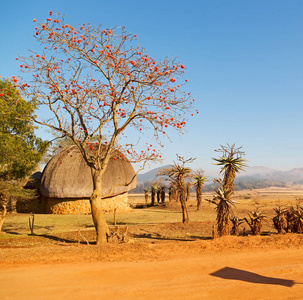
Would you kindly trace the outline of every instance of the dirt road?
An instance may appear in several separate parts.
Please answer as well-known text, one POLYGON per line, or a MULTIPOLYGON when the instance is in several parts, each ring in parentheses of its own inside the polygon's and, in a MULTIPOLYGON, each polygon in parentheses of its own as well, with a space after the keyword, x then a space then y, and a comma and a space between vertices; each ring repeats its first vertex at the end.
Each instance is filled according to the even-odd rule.
POLYGON ((182 257, 159 261, 104 262, 77 262, 45 264, 41 263, 25 264, 0 264, 0 299, 109 299, 264 299, 303 299, 303 257, 302 248, 292 248, 275 250, 259 249, 251 251, 234 252, 207 253, 196 255, 192 254, 187 257, 182 257))

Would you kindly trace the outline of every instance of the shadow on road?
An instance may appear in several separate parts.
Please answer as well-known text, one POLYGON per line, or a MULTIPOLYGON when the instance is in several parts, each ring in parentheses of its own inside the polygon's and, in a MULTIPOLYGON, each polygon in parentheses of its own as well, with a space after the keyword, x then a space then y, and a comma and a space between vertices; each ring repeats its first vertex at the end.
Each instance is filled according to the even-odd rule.
POLYGON ((223 279, 243 281, 258 284, 263 284, 278 285, 287 287, 291 287, 295 284, 299 284, 291 280, 283 279, 271 277, 263 276, 258 274, 243 270, 227 267, 225 267, 215 272, 210 274, 212 276, 218 277, 223 279))

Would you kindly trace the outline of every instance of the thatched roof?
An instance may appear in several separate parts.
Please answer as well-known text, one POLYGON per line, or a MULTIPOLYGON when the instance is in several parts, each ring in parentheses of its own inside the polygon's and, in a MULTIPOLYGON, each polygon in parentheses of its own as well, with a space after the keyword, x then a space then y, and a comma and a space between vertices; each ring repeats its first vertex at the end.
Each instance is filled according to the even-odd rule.
POLYGON ((38 189, 40 180, 42 175, 41 171, 37 171, 31 175, 28 180, 24 186, 25 189, 38 189))
MULTIPOLYGON (((93 183, 91 174, 91 170, 87 165, 80 152, 76 146, 71 146, 61 151, 52 158, 46 166, 42 174, 40 186, 40 191, 43 196, 51 198, 87 198, 91 197, 93 190, 93 183)), ((135 173, 131 163, 126 160, 111 158, 102 179, 102 196, 110 194, 110 197, 122 194, 136 187, 136 178, 127 186, 124 185, 130 182, 135 173)))

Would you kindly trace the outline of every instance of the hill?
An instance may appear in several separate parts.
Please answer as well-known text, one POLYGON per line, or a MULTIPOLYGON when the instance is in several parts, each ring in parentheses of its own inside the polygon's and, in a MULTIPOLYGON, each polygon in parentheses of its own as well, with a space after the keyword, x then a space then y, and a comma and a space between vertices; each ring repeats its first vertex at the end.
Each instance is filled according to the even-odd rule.
MULTIPOLYGON (((268 168, 263 166, 254 166, 246 168, 245 172, 241 172, 239 173, 235 182, 237 190, 245 189, 249 189, 262 188, 274 186, 279 187, 283 187, 290 184, 303 184, 303 168, 295 168, 288 171, 281 171, 273 169, 268 168)), ((158 179, 156 175, 161 169, 170 167, 166 165, 151 170, 143 174, 138 174, 137 179, 137 188, 132 192, 143 192, 144 188, 150 188, 150 183, 155 181, 158 179)), ((206 190, 213 190, 214 184, 212 183, 213 179, 219 177, 218 172, 210 171, 205 174, 208 179, 208 184, 204 185, 206 190)))
POLYGON ((169 165, 165 165, 151 170, 143 174, 138 174, 137 177, 137 183, 143 183, 147 181, 151 182, 156 180, 156 178, 157 172, 158 172, 162 169, 168 168, 171 166, 169 165))

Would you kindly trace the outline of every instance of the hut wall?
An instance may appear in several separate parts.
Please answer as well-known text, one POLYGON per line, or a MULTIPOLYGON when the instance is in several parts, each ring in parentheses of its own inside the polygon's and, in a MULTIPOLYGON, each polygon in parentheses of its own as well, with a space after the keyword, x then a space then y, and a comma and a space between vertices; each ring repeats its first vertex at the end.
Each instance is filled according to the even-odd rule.
POLYGON ((64 201, 64 199, 58 199, 46 198, 45 201, 45 213, 50 214, 75 214, 73 215, 80 214, 90 214, 90 211, 91 212, 89 199, 68 199, 68 201, 64 201))
MULTIPOLYGON (((45 213, 52 214, 90 214, 91 212, 90 202, 89 199, 54 199, 45 197, 45 213)), ((103 199, 102 204, 104 211, 108 212, 112 211, 116 208, 118 212, 123 212, 131 210, 128 205, 128 200, 127 193, 125 193, 114 197, 103 199)))

